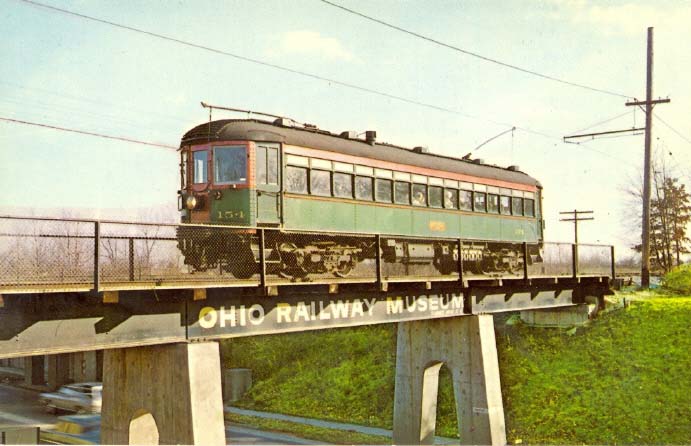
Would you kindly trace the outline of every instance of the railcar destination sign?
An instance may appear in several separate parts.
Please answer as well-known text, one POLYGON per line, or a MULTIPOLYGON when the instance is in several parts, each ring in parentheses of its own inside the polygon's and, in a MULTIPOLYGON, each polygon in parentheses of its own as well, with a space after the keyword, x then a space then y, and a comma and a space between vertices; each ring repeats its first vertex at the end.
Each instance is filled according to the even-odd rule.
POLYGON ((188 321, 188 337, 231 337, 252 334, 272 333, 373 324, 446 317, 460 316, 464 314, 464 299, 462 293, 448 293, 417 295, 390 295, 372 296, 314 294, 269 298, 249 303, 246 298, 233 299, 214 297, 192 304, 188 315, 196 319, 188 321))

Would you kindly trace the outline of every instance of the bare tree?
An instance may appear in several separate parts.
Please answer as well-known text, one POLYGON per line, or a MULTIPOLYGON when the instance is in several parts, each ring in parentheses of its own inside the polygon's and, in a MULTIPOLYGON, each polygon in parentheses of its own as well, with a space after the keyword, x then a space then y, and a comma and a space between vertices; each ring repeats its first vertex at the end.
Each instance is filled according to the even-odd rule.
MULTIPOLYGON (((687 191, 686 186, 670 174, 664 162, 654 162, 653 195, 651 199, 651 224, 650 233, 652 266, 666 273, 682 261, 682 254, 688 253, 689 239, 686 235, 687 228, 691 220, 691 197, 687 191)), ((640 213, 642 198, 642 192, 641 181, 630 181, 625 190, 628 196, 627 207, 624 213, 631 229, 636 233, 640 233, 641 225, 640 213)), ((641 243, 637 242, 631 248, 641 253, 641 243)))

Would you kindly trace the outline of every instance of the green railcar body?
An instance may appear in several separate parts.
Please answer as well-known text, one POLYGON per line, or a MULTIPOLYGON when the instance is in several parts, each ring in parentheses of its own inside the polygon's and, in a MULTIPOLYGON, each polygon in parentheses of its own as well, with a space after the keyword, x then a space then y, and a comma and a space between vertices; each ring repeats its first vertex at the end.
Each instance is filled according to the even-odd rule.
MULTIPOLYGON (((325 231, 386 234, 402 236, 455 238, 492 241, 536 243, 542 241, 541 187, 535 179, 515 169, 508 169, 416 151, 390 145, 363 141, 312 129, 294 128, 271 122, 252 120, 222 120, 203 124, 189 131, 182 139, 181 176, 183 180, 181 203, 182 221, 188 223, 209 223, 251 227, 264 226, 286 230, 325 231), (465 175, 476 184, 500 184, 522 189, 531 196, 532 215, 506 215, 497 213, 461 210, 458 205, 452 209, 378 202, 374 199, 358 199, 352 194, 348 197, 314 195, 310 187, 300 194, 288 190, 286 180, 290 156, 311 161, 303 167, 307 173, 315 169, 312 159, 326 160, 334 166, 329 173, 333 187, 338 163, 352 166, 362 163, 375 174, 381 167, 391 170, 393 165, 402 170, 410 169, 413 178, 417 169, 428 169, 434 176, 457 178, 451 182, 462 185, 465 175), (246 147, 248 172, 243 184, 215 184, 214 175, 209 174, 206 183, 195 184, 192 180, 197 168, 215 172, 215 151, 227 146, 246 147), (260 177, 258 165, 265 162, 269 150, 275 159, 276 169, 274 184, 268 184, 260 177), (198 151, 208 151, 206 163, 201 168, 194 155, 198 151), (184 203, 191 196, 198 198, 192 210, 184 203)), ((350 174, 351 180, 358 174, 356 168, 350 174)))
POLYGON ((537 242, 540 236, 538 219, 531 219, 504 217, 494 214, 475 215, 471 213, 441 209, 419 208, 412 207, 408 208, 389 206, 374 203, 346 202, 305 197, 284 196, 285 229, 370 233, 376 233, 405 236, 455 238, 489 240, 498 240, 510 242, 537 242))

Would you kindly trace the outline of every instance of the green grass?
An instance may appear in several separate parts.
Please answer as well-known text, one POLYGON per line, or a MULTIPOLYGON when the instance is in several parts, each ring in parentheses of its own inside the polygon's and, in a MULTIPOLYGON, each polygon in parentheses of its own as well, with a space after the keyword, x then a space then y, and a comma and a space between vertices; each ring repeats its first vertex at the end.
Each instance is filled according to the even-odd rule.
MULTIPOLYGON (((574 444, 686 444, 691 443, 691 314, 691 298, 658 297, 638 294, 628 294, 629 306, 603 315, 586 328, 579 328, 574 336, 568 330, 531 328, 520 325, 505 326, 497 317, 497 339, 508 436, 510 442, 574 444)), ((223 343, 228 366, 253 368, 255 385, 238 406, 248 408, 392 429, 395 361, 395 325, 381 325, 367 327, 241 339, 223 343)), ((440 382, 437 435, 456 437, 455 416, 450 376, 444 367, 440 382)))
POLYGON ((226 413, 224 418, 230 422, 264 430, 289 434, 304 438, 336 444, 391 444, 391 438, 382 436, 362 434, 357 432, 337 430, 317 427, 280 420, 273 420, 264 418, 234 414, 226 413))

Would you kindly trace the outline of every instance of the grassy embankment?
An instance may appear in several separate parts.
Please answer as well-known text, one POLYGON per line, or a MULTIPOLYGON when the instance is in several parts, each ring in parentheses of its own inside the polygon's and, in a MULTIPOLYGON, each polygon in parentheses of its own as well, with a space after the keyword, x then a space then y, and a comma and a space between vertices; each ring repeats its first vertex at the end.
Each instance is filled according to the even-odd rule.
MULTIPOLYGON (((617 297, 620 302, 624 296, 631 305, 602 315, 587 327, 572 330, 531 328, 520 324, 507 327, 503 318, 497 318, 497 340, 509 442, 575 444, 630 444, 691 443, 691 327, 691 297, 673 297, 663 293, 631 293, 617 297)), ((321 419, 355 423, 391 429, 395 364, 395 325, 376 326, 234 340, 224 345, 231 366, 253 368, 254 388, 237 406, 321 419)), ((437 435, 456 437, 452 390, 448 374, 443 372, 440 386, 437 435)), ((380 437, 349 437, 343 433, 313 432, 299 425, 281 425, 273 428, 324 441, 343 443, 379 443, 388 441, 380 437)), ((691 281, 689 269, 687 275, 665 282, 669 285, 691 281)))

